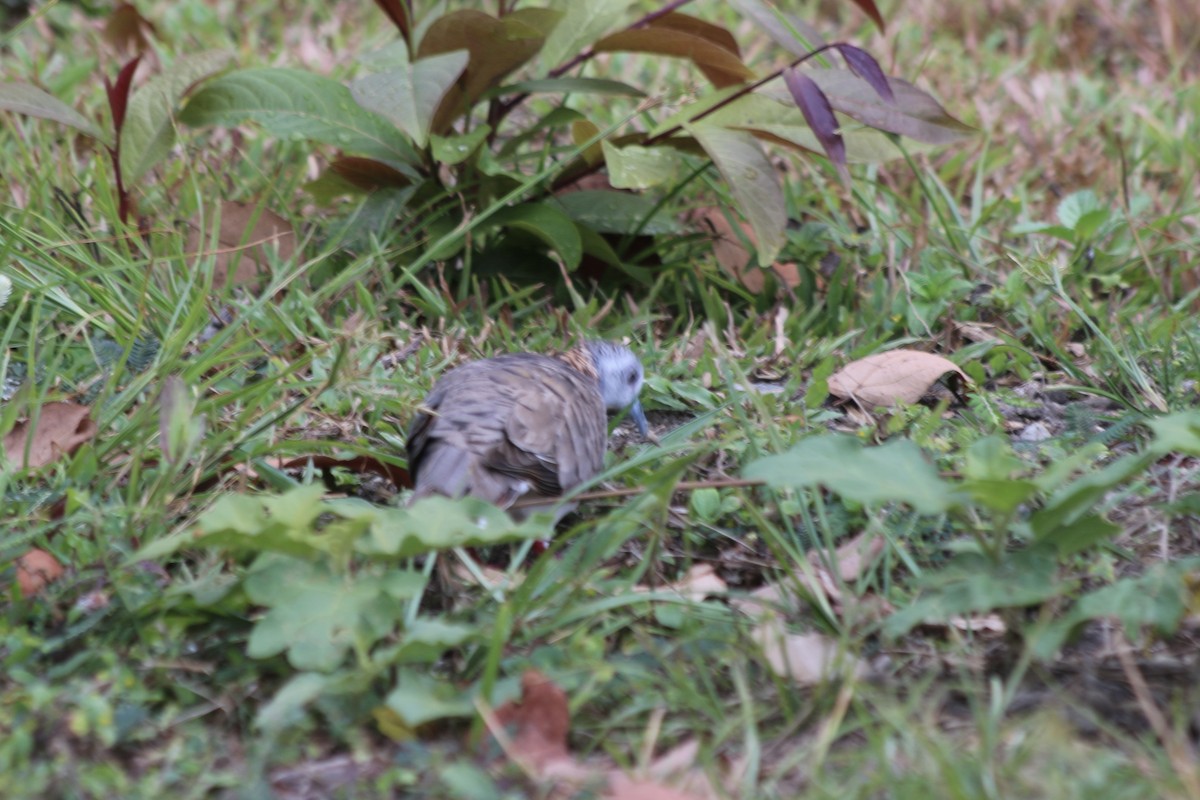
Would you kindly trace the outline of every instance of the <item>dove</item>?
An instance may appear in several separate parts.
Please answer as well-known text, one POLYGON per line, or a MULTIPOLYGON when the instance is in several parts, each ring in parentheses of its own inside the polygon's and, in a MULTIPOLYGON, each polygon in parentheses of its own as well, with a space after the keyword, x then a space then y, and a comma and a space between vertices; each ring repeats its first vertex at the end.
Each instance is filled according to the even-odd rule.
MULTIPOLYGON (((529 353, 506 354, 456 367, 441 377, 423 403, 408 432, 406 447, 416 498, 438 493, 452 498, 470 494, 507 510, 518 520, 554 506, 554 500, 602 470, 607 440, 606 412, 627 409, 642 436, 648 436, 648 425, 638 397, 644 382, 643 366, 630 348, 612 342, 592 340, 558 357, 529 353), (518 499, 548 498, 546 505, 526 502, 513 509, 518 499)), ((557 520, 574 506, 559 507, 557 520)))

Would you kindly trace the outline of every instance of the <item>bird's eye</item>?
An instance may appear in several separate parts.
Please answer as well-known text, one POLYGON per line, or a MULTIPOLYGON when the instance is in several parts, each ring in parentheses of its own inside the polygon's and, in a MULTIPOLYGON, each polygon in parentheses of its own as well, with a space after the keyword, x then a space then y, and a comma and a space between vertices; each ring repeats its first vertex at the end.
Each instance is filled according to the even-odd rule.
POLYGON ((628 380, 628 384, 632 385, 636 384, 638 377, 636 371, 629 373, 628 380))

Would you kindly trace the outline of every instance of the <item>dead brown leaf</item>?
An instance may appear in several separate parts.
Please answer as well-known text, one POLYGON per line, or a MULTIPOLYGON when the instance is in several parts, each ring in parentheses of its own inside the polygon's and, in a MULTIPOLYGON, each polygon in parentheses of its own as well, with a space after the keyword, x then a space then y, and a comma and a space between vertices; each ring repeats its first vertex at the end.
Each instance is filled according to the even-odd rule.
POLYGON ((846 651, 832 639, 819 633, 796 634, 787 632, 782 618, 777 613, 769 612, 761 618, 751 637, 761 647, 767 663, 776 674, 800 685, 811 685, 846 676, 865 677, 868 671, 866 663, 846 651))
POLYGON ((37 595, 45 586, 62 576, 64 569, 52 555, 45 551, 36 548, 30 550, 15 560, 16 571, 18 584, 24 597, 31 597, 37 595))
POLYGON ((290 223, 279 215, 257 204, 237 201, 225 201, 221 204, 219 228, 215 250, 204 250, 211 241, 211 223, 199 217, 191 224, 187 244, 188 251, 200 257, 211 253, 215 253, 214 288, 221 288, 228 284, 254 286, 267 266, 270 249, 277 247, 280 258, 285 260, 294 256, 296 245, 296 234, 290 223))
POLYGON ((712 563, 695 564, 684 577, 679 580, 661 587, 637 586, 636 591, 675 591, 687 599, 698 603, 711 595, 723 595, 729 590, 726 582, 717 575, 712 563))
POLYGON ((899 349, 873 355, 850 363, 829 378, 828 385, 830 393, 839 398, 852 400, 866 407, 889 406, 899 403, 915 403, 925 396, 936 382, 947 374, 953 374, 966 383, 968 377, 951 361, 938 355, 907 349, 899 349))
POLYGON ((5 456, 10 464, 18 464, 25 469, 35 469, 49 464, 66 454, 73 453, 78 447, 96 436, 98 429, 89 416, 90 408, 75 403, 51 402, 42 406, 37 415, 31 437, 30 430, 32 419, 17 423, 3 440, 5 456))
MULTIPOLYGON (((508 729, 508 737, 493 729, 493 734, 503 743, 506 752, 535 780, 555 783, 558 790, 552 797, 575 796, 569 792, 586 787, 608 786, 602 796, 610 800, 716 800, 716 792, 670 788, 657 780, 631 777, 607 760, 579 761, 570 754, 567 745, 570 721, 568 702, 565 692, 542 673, 531 669, 522 675, 522 698, 497 708, 491 721, 508 729)), ((677 777, 695 787, 708 786, 706 778, 694 768, 677 777)), ((667 762, 673 767, 682 767, 679 757, 667 762)))
MULTIPOLYGON (((719 266, 754 293, 761 292, 766 282, 763 270, 752 262, 753 254, 742 244, 743 240, 730 224, 724 212, 717 207, 702 207, 691 212, 688 218, 711 236, 714 255, 719 266)), ((770 266, 780 283, 792 289, 800 284, 799 269, 795 263, 777 263, 770 266)), ((756 244, 756 239, 748 223, 738 222, 746 241, 756 244)))

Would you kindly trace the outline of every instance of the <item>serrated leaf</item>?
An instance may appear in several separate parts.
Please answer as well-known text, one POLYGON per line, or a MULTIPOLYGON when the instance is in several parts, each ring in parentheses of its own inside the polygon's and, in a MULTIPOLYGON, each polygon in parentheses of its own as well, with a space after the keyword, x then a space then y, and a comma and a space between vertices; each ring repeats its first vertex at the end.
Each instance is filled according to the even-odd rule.
POLYGON ((886 620, 883 627, 884 634, 891 639, 901 636, 917 625, 928 622, 946 622, 953 617, 1003 608, 1023 607, 1039 603, 1059 595, 1064 587, 1058 575, 1058 562, 1051 552, 1038 548, 1028 548, 1009 554, 998 563, 980 554, 959 554, 942 570, 925 574, 921 581, 928 588, 907 606, 886 620))
POLYGON ((925 515, 942 513, 959 504, 960 499, 951 486, 942 479, 917 446, 910 441, 900 440, 876 447, 864 448, 856 438, 843 435, 821 435, 805 439, 786 453, 761 458, 744 469, 744 477, 761 479, 771 486, 793 488, 825 487, 852 500, 863 503, 904 502, 925 515))
POLYGON ((389 120, 408 135, 419 148, 427 143, 435 112, 447 93, 463 73, 470 57, 468 50, 462 49, 429 56, 388 71, 365 76, 350 83, 351 94, 361 106, 389 120))
POLYGON ((112 144, 111 139, 99 128, 88 119, 54 96, 34 86, 18 82, 0 83, 0 109, 57 122, 76 129, 108 145, 112 144))
POLYGON ((418 177, 411 165, 419 163, 419 158, 404 134, 384 119, 357 104, 346 86, 327 78, 299 70, 273 68, 253 68, 232 72, 215 79, 191 96, 179 116, 180 121, 190 125, 203 126, 221 125, 232 126, 255 121, 273 135, 285 138, 304 138, 331 144, 345 151, 381 160, 413 178, 418 177))
POLYGON ((232 59, 232 55, 221 50, 179 57, 170 67, 137 90, 130 99, 120 137, 122 177, 127 184, 132 184, 169 153, 175 141, 174 112, 185 92, 197 82, 225 68, 232 59))
POLYGON ((520 524, 514 522, 503 510, 476 498, 469 497, 458 500, 434 496, 421 499, 408 508, 400 509, 370 508, 362 513, 371 516, 368 536, 359 547, 364 551, 404 558, 454 547, 474 547, 533 538, 545 538, 553 534, 543 519, 536 516, 520 524))
POLYGON ((1056 211, 1056 216, 1062 225, 1072 230, 1076 229, 1081 218, 1087 213, 1099 210, 1104 208, 1095 192, 1089 189, 1085 189, 1071 194, 1063 198, 1058 205, 1056 211))
POLYGON ((699 124, 684 127, 699 143, 712 160, 729 186, 740 211, 755 232, 758 248, 758 263, 763 266, 773 264, 786 242, 786 205, 781 184, 773 166, 753 136, 748 133, 699 124))
POLYGON ((645 189, 663 185, 673 186, 687 173, 687 166, 679 152, 668 146, 644 147, 633 145, 619 147, 606 140, 601 143, 611 186, 618 189, 645 189))
POLYGON ((394 601, 385 596, 378 577, 341 575, 333 573, 327 562, 302 560, 285 556, 274 556, 257 562, 246 578, 245 588, 252 602, 269 607, 269 611, 255 625, 248 642, 247 654, 255 658, 266 658, 286 652, 289 663, 298 669, 329 672, 340 664, 370 618, 394 606, 394 601))

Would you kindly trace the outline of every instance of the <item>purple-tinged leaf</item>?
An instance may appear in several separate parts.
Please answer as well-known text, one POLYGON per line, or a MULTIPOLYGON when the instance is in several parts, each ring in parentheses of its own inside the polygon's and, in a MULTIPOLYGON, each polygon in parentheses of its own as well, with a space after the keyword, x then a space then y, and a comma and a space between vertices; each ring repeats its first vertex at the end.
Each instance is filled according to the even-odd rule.
POLYGON ((106 77, 104 82, 113 120, 114 129, 119 136, 123 126, 127 109, 133 75, 142 57, 140 53, 125 64, 119 72, 115 82, 111 84, 106 77))
POLYGON ((398 0, 375 0, 376 3, 389 19, 394 24, 407 42, 410 32, 411 7, 409 3, 403 3, 398 0))
POLYGON ((838 131, 838 122, 827 97, 812 79, 792 67, 783 73, 786 85, 809 126, 828 156, 837 168, 844 181, 849 182, 844 139, 838 131))
POLYGON ((848 44, 839 44, 835 46, 846 61, 851 71, 867 82, 883 100, 894 103, 895 97, 887 78, 875 58, 864 50, 848 44))

